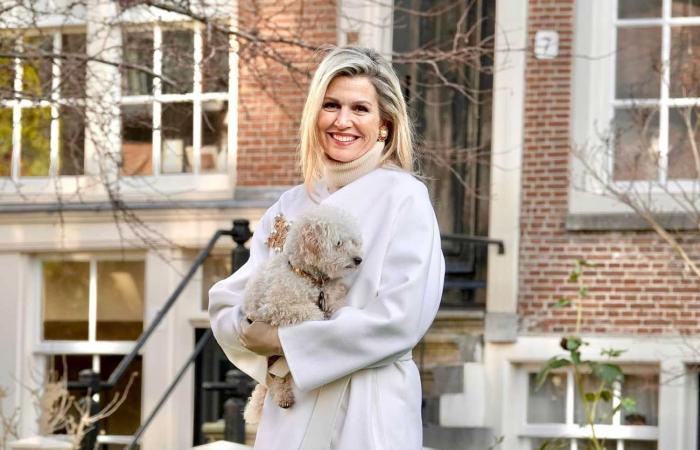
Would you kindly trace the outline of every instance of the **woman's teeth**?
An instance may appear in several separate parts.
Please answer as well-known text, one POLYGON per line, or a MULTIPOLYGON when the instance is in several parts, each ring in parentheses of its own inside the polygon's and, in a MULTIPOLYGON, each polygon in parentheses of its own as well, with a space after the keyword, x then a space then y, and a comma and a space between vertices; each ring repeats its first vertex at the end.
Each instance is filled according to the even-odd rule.
POLYGON ((354 140, 357 138, 354 136, 348 136, 332 135, 333 138, 341 142, 349 142, 354 140))

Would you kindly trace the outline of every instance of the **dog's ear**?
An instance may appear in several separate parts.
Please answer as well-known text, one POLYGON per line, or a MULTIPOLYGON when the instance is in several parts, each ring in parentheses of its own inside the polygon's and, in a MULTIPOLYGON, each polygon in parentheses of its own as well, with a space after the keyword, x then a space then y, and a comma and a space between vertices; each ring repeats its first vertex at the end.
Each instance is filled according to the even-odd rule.
POLYGON ((308 221, 310 222, 304 223, 300 231, 301 243, 301 248, 302 252, 307 254, 316 258, 320 257, 322 252, 321 245, 322 233, 321 224, 308 221))

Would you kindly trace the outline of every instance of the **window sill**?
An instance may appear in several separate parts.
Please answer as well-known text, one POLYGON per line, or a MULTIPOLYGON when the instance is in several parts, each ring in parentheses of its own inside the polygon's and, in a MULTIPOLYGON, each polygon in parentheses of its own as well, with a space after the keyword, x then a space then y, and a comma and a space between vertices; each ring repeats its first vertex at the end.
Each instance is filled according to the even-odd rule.
MULTIPOLYGON (((156 176, 121 177, 114 191, 118 191, 119 199, 125 201, 156 201, 169 202, 181 200, 230 199, 233 193, 233 179, 227 173, 216 174, 177 174, 156 176)), ((22 178, 17 181, 5 178, 0 179, 0 203, 13 204, 47 203, 52 204, 78 204, 96 202, 108 202, 112 196, 106 190, 102 181, 94 176, 83 175, 77 176, 22 178)))
MULTIPOLYGON (((621 212, 619 213, 600 213, 568 214, 566 218, 566 229, 570 231, 649 231, 653 229, 645 220, 635 213, 629 213, 621 212)), ((677 213, 661 213, 655 215, 660 225, 669 230, 696 230, 698 225, 689 214, 677 213)))

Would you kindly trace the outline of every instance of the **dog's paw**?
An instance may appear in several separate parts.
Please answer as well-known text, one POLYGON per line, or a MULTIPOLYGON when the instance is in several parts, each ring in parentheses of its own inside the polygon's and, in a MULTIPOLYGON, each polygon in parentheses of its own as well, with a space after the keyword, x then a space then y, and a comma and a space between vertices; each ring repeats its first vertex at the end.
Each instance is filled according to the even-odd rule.
POLYGON ((292 398, 286 398, 284 399, 280 399, 278 402, 278 406, 279 406, 284 409, 287 409, 294 405, 294 399, 292 398))

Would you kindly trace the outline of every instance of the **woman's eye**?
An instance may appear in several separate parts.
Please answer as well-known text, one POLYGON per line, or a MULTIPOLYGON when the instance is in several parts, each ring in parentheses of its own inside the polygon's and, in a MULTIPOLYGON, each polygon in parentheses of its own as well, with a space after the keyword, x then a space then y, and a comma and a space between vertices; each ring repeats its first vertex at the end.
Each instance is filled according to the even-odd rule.
POLYGON ((360 105, 359 105, 355 107, 355 110, 361 112, 367 112, 369 111, 367 107, 360 105))
POLYGON ((323 109, 337 109, 338 107, 337 103, 333 102, 326 102, 322 104, 323 109))

